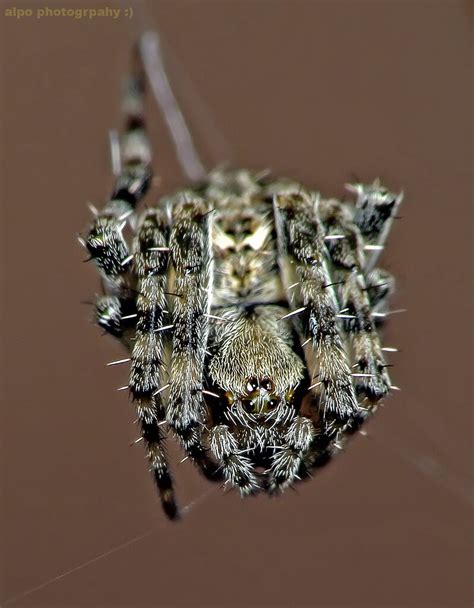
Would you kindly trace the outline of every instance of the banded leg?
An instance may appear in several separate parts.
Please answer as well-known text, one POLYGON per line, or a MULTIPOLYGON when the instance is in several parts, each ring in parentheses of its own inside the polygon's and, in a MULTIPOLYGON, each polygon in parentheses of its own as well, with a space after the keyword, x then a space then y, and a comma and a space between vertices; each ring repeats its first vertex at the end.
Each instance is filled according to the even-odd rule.
POLYGON ((221 424, 212 427, 209 433, 210 439, 210 449, 219 464, 226 482, 231 486, 237 486, 242 496, 255 493, 259 488, 257 477, 254 472, 251 459, 242 454, 237 440, 227 425, 221 424))
POLYGON ((363 240, 358 228, 352 221, 350 210, 342 206, 337 200, 321 201, 320 214, 327 231, 328 247, 334 272, 332 277, 341 282, 338 290, 340 303, 345 321, 344 326, 351 345, 356 369, 355 378, 356 394, 362 398, 366 397, 370 404, 374 404, 387 394, 390 388, 390 381, 373 318, 363 270, 364 265, 363 240), (342 238, 333 239, 335 235, 342 238))
POLYGON ((96 301, 95 308, 97 324, 108 334, 118 339, 121 339, 123 335, 122 316, 122 311, 120 299, 116 296, 100 296, 96 301))
POLYGON ((143 198, 150 185, 152 173, 150 165, 151 159, 151 148, 144 129, 143 112, 143 82, 140 76, 134 75, 129 80, 124 98, 124 106, 126 125, 117 153, 118 158, 118 172, 111 197, 102 210, 96 212, 96 216, 86 239, 81 239, 81 243, 87 248, 101 275, 107 292, 117 293, 121 290, 133 287, 129 274, 131 263, 128 247, 122 233, 127 219, 133 212, 139 200, 143 198))
POLYGON ((200 199, 188 200, 184 197, 179 197, 172 210, 173 222, 170 238, 170 252, 174 273, 174 284, 169 289, 174 293, 172 311, 173 337, 169 377, 169 394, 166 412, 166 418, 170 426, 174 430, 187 454, 198 464, 205 475, 212 478, 216 469, 206 455, 206 451, 201 441, 205 407, 202 394, 204 360, 209 328, 210 293, 213 279, 213 263, 211 247, 211 215, 207 204, 200 199))
POLYGON ((164 214, 158 211, 149 211, 142 218, 134 244, 134 258, 133 265, 137 280, 138 295, 136 300, 137 314, 136 330, 131 358, 129 385, 131 395, 136 407, 151 471, 158 489, 163 507, 168 517, 175 518, 178 514, 170 475, 164 451, 163 438, 158 423, 164 417, 160 391, 162 381, 163 334, 161 330, 165 324, 167 268, 168 264, 167 239, 167 227, 164 214))
POLYGON ((395 280, 392 274, 381 268, 375 268, 366 275, 366 288, 372 310, 372 316, 376 325, 381 325, 384 321, 384 316, 388 311, 388 300, 390 296, 394 291, 395 287, 395 280))
POLYGON ((283 491, 295 481, 301 479, 301 475, 306 474, 306 461, 307 453, 311 446, 315 433, 314 425, 310 419, 298 415, 289 426, 287 431, 284 436, 284 442, 280 449, 274 454, 269 473, 269 491, 272 493, 283 491))
POLYGON ((114 295, 105 295, 97 298, 95 305, 95 316, 97 324, 108 334, 119 340, 129 354, 132 351, 137 315, 135 298, 127 297, 120 298, 114 295))
POLYGON ((383 248, 394 218, 403 199, 403 192, 397 195, 390 192, 380 184, 380 180, 376 179, 372 184, 366 185, 358 183, 346 185, 346 189, 356 195, 355 210, 353 221, 359 229, 364 241, 364 248, 366 255, 364 271, 372 270, 383 248))
POLYGON ((319 408, 325 418, 346 421, 359 411, 353 387, 351 372, 337 320, 338 308, 333 286, 326 264, 323 228, 317 216, 314 204, 306 194, 300 193, 278 195, 275 200, 275 214, 278 238, 280 264, 285 288, 294 313, 300 312, 298 327, 301 339, 304 346, 307 363, 312 376, 310 389, 319 399, 319 408))
POLYGON ((130 285, 128 273, 130 269, 129 252, 127 244, 122 233, 126 223, 126 216, 129 210, 119 201, 116 205, 113 199, 102 211, 98 212, 91 228, 85 240, 81 238, 81 243, 85 246, 100 272, 106 292, 118 294, 121 289, 127 289, 130 285))

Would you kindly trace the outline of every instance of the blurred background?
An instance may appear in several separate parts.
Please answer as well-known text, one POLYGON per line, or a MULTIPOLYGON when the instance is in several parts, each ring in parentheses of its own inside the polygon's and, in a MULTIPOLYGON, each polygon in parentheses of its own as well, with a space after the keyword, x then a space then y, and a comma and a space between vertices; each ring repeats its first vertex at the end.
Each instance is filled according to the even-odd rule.
MULTIPOLYGON (((119 607, 471 607, 472 430, 472 189, 471 5, 464 1, 248 0, 107 1, 106 6, 120 10, 120 17, 38 17, 38 8, 104 8, 105 4, 83 1, 1 2, 2 142, 2 451, 2 607, 119 607), (409 312, 391 317, 383 342, 403 351, 391 356, 393 381, 403 390, 390 396, 367 427, 368 437, 357 436, 344 455, 311 481, 273 501, 264 497, 242 501, 234 494, 211 488, 172 447, 171 452, 180 504, 190 506, 183 522, 174 525, 163 518, 140 446, 128 447, 136 437, 133 409, 125 395, 114 390, 126 382, 126 367, 105 368, 107 362, 124 357, 120 348, 93 326, 91 308, 81 303, 99 291, 98 277, 75 238, 90 222, 86 202, 102 204, 112 184, 107 141, 109 129, 121 126, 119 95, 132 44, 143 29, 160 29, 172 82, 208 168, 224 161, 294 177, 330 196, 344 196, 343 184, 355 176, 368 181, 379 175, 389 188, 406 192, 382 262, 399 280, 392 306, 409 312), (33 11, 30 17, 5 12, 13 8, 33 11)), ((148 200, 184 182, 165 127, 156 106, 150 105, 155 170, 163 179, 148 200)))

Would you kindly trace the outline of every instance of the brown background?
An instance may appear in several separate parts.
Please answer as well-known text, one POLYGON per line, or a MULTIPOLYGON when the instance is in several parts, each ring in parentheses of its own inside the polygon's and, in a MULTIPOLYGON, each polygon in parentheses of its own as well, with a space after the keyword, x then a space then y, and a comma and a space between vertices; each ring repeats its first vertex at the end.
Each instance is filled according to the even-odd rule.
MULTIPOLYGON (((196 1, 152 2, 150 6, 127 0, 134 10, 134 19, 6 19, 5 7, 41 7, 19 1, 2 3, 3 140, 2 252, 2 378, 2 473, 3 575, 2 607, 284 606, 306 607, 470 606, 471 506, 471 293, 471 190, 470 3, 458 1, 196 1), (188 463, 174 466, 182 505, 202 496, 180 525, 168 523, 160 511, 140 447, 128 448, 136 433, 126 395, 113 390, 125 382, 127 369, 105 368, 105 362, 122 357, 121 350, 90 323, 91 310, 81 304, 98 289, 98 278, 75 239, 89 222, 85 201, 103 201, 111 185, 106 141, 108 129, 120 125, 118 94, 132 42, 143 27, 160 28, 173 57, 172 76, 208 166, 229 158, 237 165, 266 168, 304 180, 328 195, 343 196, 343 184, 354 174, 366 180, 378 175, 393 189, 405 188, 406 198, 383 260, 400 280, 393 308, 406 307, 409 312, 392 318, 384 342, 404 350, 394 357, 393 379, 404 391, 390 397, 369 428, 370 438, 358 437, 345 455, 315 479, 277 500, 241 500, 234 494, 212 493, 188 463), (228 151, 210 128, 209 115, 220 126, 228 151), (120 545, 150 531, 132 544, 120 545)), ((165 187, 176 186, 181 179, 169 140, 156 110, 152 124, 157 169, 165 187)), ((51 7, 98 7, 100 2, 44 2, 51 7)))

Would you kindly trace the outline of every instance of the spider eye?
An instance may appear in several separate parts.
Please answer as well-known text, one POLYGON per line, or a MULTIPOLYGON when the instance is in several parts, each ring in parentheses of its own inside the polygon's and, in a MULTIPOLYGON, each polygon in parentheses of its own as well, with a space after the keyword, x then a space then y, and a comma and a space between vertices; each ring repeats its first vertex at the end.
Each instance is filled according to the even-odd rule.
POLYGON ((280 399, 278 398, 273 398, 268 402, 268 406, 269 408, 273 408, 277 407, 280 402, 280 399))
POLYGON ((268 378, 264 378, 260 383, 261 388, 265 389, 268 392, 273 392, 274 388, 274 383, 268 378))
POLYGON ((243 409, 247 412, 250 413, 253 411, 253 405, 252 401, 248 399, 245 399, 241 401, 243 409))
POLYGON ((249 378, 246 388, 247 392, 250 393, 254 392, 258 387, 259 384, 257 378, 253 377, 249 378))

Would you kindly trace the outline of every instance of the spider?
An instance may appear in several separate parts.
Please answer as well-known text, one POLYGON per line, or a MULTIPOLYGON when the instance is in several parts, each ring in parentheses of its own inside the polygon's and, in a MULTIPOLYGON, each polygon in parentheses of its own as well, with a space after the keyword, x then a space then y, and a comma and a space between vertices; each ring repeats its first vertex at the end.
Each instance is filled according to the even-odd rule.
POLYGON ((103 293, 96 302, 96 323, 123 344, 130 357, 111 364, 131 362, 127 389, 135 407, 150 468, 166 515, 173 520, 180 516, 164 446, 166 427, 170 430, 186 454, 208 479, 238 489, 242 497, 259 493, 278 494, 329 462, 394 387, 391 383, 383 351, 395 351, 381 346, 378 328, 388 314, 387 301, 395 286, 391 274, 375 266, 403 196, 391 193, 376 180, 368 185, 358 183, 346 186, 355 199, 350 203, 326 198, 290 179, 277 179, 245 169, 201 171, 193 146, 165 75, 156 33, 142 35, 124 97, 125 128, 120 140, 113 139, 112 154, 116 177, 111 199, 95 214, 88 233, 80 239, 101 274, 103 293), (181 139, 181 157, 193 184, 162 199, 138 215, 136 209, 152 183, 151 150, 145 127, 143 98, 147 80, 158 97, 174 138, 181 139), (127 244, 124 229, 133 232, 132 246, 127 244))

